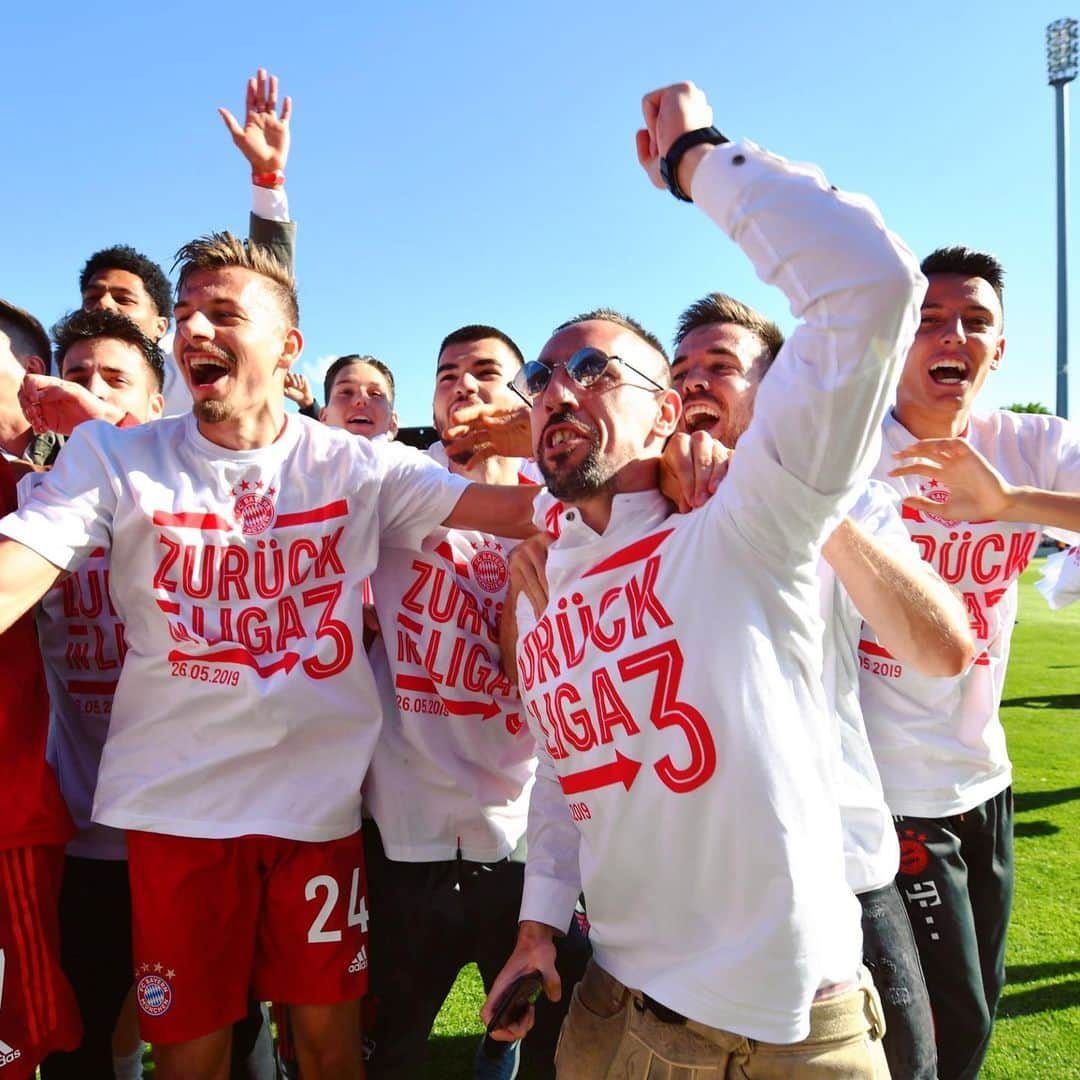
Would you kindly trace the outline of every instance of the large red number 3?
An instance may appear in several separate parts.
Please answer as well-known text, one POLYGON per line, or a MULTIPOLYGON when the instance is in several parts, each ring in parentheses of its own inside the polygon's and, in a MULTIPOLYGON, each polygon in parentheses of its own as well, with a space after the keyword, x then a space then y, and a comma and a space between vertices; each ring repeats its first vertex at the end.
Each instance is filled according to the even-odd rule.
POLYGON ((658 729, 674 726, 681 728, 690 749, 690 763, 684 768, 677 767, 670 754, 666 754, 653 765, 662 783, 677 793, 687 793, 706 783, 714 773, 717 761, 715 745, 707 723, 701 713, 688 703, 677 700, 684 660, 678 644, 672 640, 651 647, 619 661, 619 670, 624 681, 655 673, 656 678, 650 712, 651 723, 658 729))

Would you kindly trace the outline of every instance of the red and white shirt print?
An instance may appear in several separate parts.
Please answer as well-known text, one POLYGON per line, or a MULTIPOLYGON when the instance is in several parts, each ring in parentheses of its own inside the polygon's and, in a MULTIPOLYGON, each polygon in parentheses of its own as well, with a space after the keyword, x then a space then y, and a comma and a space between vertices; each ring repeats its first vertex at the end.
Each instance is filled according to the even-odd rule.
POLYGON ((91 822, 93 798, 125 649, 123 625, 113 605, 109 590, 109 562, 105 548, 96 548, 78 570, 62 578, 42 599, 37 616, 37 626, 50 692, 50 727, 47 753, 79 833, 68 846, 69 855, 98 859, 126 859, 124 832, 91 822))
POLYGON ((453 858, 459 847, 465 859, 482 862, 509 856, 524 833, 536 761, 534 741, 525 724, 518 692, 501 670, 497 628, 509 581, 507 556, 518 541, 474 532, 439 528, 414 549, 384 546, 372 585, 382 632, 370 655, 383 703, 384 723, 364 788, 366 806, 377 822, 387 855, 398 861, 435 861, 453 858))
MULTIPOLYGON (((899 815, 938 817, 966 812, 1002 791, 1011 781, 1011 768, 999 711, 1017 606, 1017 580, 1035 553, 1041 531, 1038 524, 992 521, 954 522, 936 514, 903 508, 904 522, 923 556, 965 600, 976 645, 976 659, 967 672, 954 678, 925 677, 892 658, 868 632, 861 643, 862 669, 861 690, 868 730, 891 811, 899 815)), ((972 416, 965 438, 1011 483, 1059 491, 1080 491, 1080 438, 1073 426, 1056 417, 998 411, 984 417, 972 416)), ((918 476, 890 477, 886 474, 897 464, 893 454, 916 439, 891 415, 885 420, 883 453, 874 475, 891 484, 902 496, 942 492, 939 482, 918 476)))
POLYGON ((223 837, 257 833, 318 842, 348 835, 360 826, 360 784, 378 734, 380 716, 375 686, 360 640, 363 580, 374 568, 381 541, 418 542, 449 514, 466 485, 413 450, 354 437, 293 416, 273 445, 246 451, 230 451, 204 439, 191 415, 124 430, 97 423, 80 426, 51 473, 24 507, 0 523, 0 532, 32 548, 61 568, 76 569, 99 547, 109 551, 111 600, 125 627, 126 647, 94 801, 93 820, 110 826, 188 836, 223 837))
POLYGON ((913 336, 924 283, 912 254, 886 230, 869 200, 836 192, 814 168, 792 164, 745 142, 713 148, 695 173, 694 201, 744 250, 761 278, 782 288, 802 322, 785 344, 758 391, 754 416, 722 486, 706 507, 677 516, 657 491, 615 495, 603 534, 596 533, 571 506, 553 528, 539 499, 534 520, 559 534, 547 552, 548 605, 538 621, 519 600, 518 684, 539 753, 530 811, 522 918, 565 926, 580 888, 587 898, 594 955, 604 969, 689 1018, 755 1039, 788 1044, 806 1038, 813 995, 822 984, 851 979, 859 967, 861 939, 859 906, 846 882, 836 792, 837 733, 822 691, 822 625, 817 567, 821 546, 869 475, 892 386, 913 336))
MULTIPOLYGON (((75 572, 62 576, 40 601, 36 615, 38 636, 49 688, 50 716, 47 755, 78 831, 66 849, 69 854, 83 858, 118 860, 127 858, 124 831, 92 823, 91 812, 104 744, 108 732, 114 695, 126 649, 122 624, 109 592, 109 560, 105 548, 96 548, 75 572)), ((25 502, 46 474, 29 472, 19 484, 19 505, 25 502)))

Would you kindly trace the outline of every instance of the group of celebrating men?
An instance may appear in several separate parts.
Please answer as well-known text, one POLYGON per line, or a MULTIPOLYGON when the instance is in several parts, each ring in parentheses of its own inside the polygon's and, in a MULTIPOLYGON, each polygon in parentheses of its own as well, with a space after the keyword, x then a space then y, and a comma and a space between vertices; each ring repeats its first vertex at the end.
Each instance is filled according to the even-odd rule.
POLYGON ((303 352, 284 179, 291 106, 263 71, 249 82, 245 124, 221 112, 254 177, 250 240, 218 232, 181 247, 175 299, 163 271, 130 247, 97 252, 81 273, 82 306, 46 334, 29 312, 0 301, 0 641, 0 734, 9 762, 0 829, 0 1077, 138 1077, 145 1037, 164 1080, 262 1075, 263 1000, 279 1008, 280 1070, 303 1079, 423 1076, 427 1032, 460 967, 476 960, 488 991, 475 1076, 513 1077, 522 1054, 534 1076, 974 1078, 985 1055, 1001 987, 1012 886, 1012 775, 998 713, 1020 576, 1045 525, 1080 530, 1080 441, 1058 417, 972 413, 973 399, 1004 354, 1002 269, 992 256, 953 246, 917 262, 867 199, 837 191, 818 173, 722 135, 697 88, 681 83, 646 95, 637 156, 653 183, 700 207, 786 297, 800 324, 789 340, 763 315, 719 292, 690 304, 676 326, 674 356, 636 320, 604 307, 561 324, 532 361, 497 327, 469 324, 446 335, 436 354, 433 418, 440 442, 426 454, 398 444, 392 369, 371 355, 343 355, 327 372, 322 410, 293 366, 303 352), (500 1007, 519 978, 539 972, 545 997, 514 1012, 500 1007), (173 365, 159 348, 174 319, 173 365))

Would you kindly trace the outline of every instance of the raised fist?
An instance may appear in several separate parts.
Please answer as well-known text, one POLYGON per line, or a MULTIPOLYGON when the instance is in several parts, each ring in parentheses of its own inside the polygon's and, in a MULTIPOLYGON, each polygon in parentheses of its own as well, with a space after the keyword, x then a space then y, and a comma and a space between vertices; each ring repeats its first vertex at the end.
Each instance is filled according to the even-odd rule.
MULTIPOLYGON (((642 105, 645 127, 637 132, 637 151, 639 161, 655 186, 664 190, 666 186, 660 174, 660 162, 677 138, 686 132, 713 125, 713 113, 703 92, 692 83, 684 82, 652 91, 643 98, 642 105)), ((709 147, 703 147, 696 155, 693 150, 685 156, 679 170, 680 187, 689 193, 693 169, 709 147)))

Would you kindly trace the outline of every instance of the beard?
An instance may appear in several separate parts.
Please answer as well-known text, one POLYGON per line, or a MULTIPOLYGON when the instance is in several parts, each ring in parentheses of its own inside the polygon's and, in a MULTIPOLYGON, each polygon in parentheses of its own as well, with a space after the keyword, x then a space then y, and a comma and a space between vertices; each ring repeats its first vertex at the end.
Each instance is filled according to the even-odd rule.
POLYGON ((226 402, 212 399, 195 402, 193 408, 196 418, 207 423, 214 424, 223 422, 231 417, 233 408, 226 402))
MULTIPOLYGON (((568 502, 574 502, 599 493, 607 487, 615 475, 615 470, 601 455, 596 434, 591 434, 590 445, 584 459, 575 466, 566 468, 549 465, 543 455, 539 455, 537 463, 550 494, 557 499, 568 502)), ((552 417, 549 424, 575 420, 572 413, 566 412, 552 417)))

